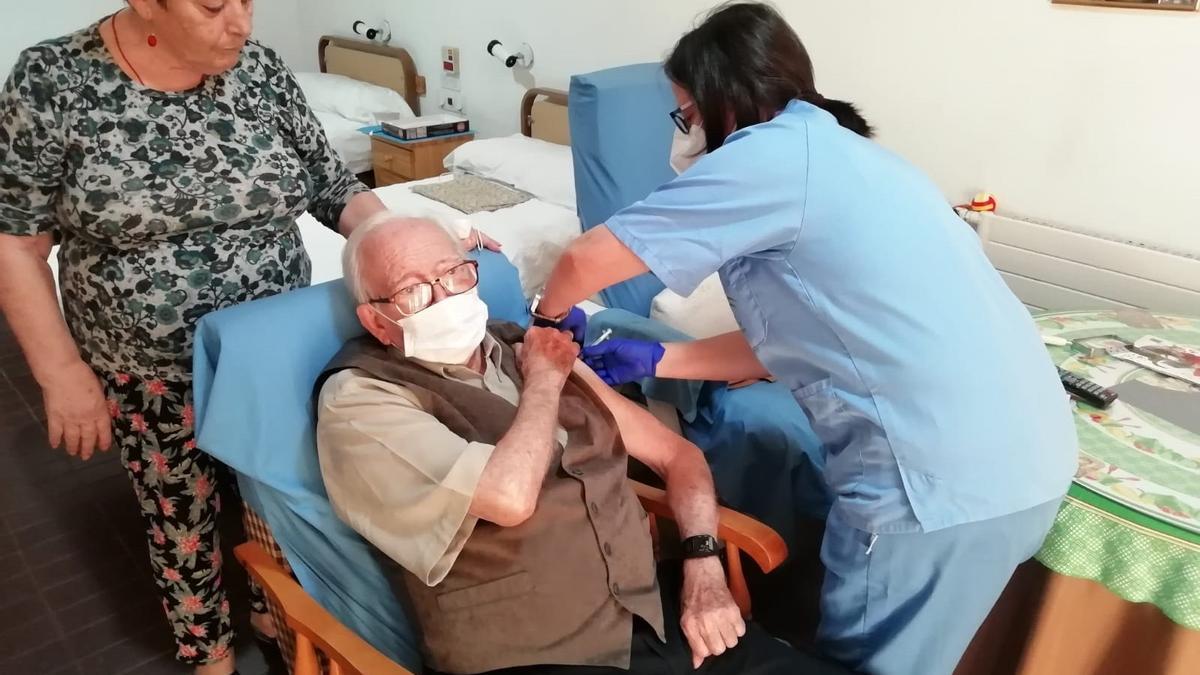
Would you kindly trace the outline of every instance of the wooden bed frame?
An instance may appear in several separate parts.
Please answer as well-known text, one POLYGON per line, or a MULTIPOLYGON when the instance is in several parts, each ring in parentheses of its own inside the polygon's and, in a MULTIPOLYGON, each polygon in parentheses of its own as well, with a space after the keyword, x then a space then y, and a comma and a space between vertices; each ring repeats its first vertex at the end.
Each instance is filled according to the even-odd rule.
POLYGON ((426 93, 426 80, 417 74, 413 59, 404 48, 379 45, 364 41, 323 35, 318 42, 319 67, 321 72, 341 75, 394 90, 403 95, 415 115, 420 115, 420 97, 426 93))
POLYGON ((522 135, 553 143, 570 146, 571 142, 568 112, 568 94, 560 90, 541 88, 535 88, 528 91, 523 98, 520 111, 520 127, 522 135))

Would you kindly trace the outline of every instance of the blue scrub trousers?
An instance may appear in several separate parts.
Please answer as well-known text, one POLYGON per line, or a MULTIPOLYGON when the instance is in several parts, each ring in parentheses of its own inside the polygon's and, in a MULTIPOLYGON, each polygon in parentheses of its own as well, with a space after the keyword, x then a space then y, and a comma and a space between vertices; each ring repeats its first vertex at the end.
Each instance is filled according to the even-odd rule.
POLYGON ((1053 523, 1062 499, 1010 515, 926 533, 880 534, 872 544, 873 535, 851 527, 839 518, 836 506, 828 518, 821 554, 826 571, 821 603, 822 618, 818 631, 818 644, 825 654, 856 670, 873 675, 950 675, 1020 563, 1034 557, 1053 523))

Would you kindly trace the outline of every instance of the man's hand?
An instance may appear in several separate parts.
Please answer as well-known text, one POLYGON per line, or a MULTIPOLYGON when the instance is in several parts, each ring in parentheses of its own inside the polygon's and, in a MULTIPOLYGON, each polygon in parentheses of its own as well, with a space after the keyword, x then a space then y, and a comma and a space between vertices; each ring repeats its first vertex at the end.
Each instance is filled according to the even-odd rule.
POLYGON ((579 346, 573 341, 571 333, 550 328, 533 327, 527 331, 520 355, 520 366, 526 383, 550 382, 560 389, 565 383, 579 354, 579 346))
POLYGON ((720 655, 736 646, 740 637, 745 634, 745 623, 728 587, 720 560, 716 556, 685 561, 682 594, 681 626, 691 648, 693 656, 693 668, 698 669, 707 657, 720 655))

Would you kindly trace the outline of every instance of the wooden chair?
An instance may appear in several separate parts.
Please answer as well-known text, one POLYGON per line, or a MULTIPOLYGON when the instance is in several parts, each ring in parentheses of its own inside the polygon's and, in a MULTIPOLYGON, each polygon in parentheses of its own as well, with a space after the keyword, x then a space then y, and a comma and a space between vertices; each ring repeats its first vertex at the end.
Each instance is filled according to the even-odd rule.
MULTIPOLYGON (((409 671, 390 660, 337 620, 305 593, 289 572, 285 570, 257 543, 249 542, 236 547, 235 555, 252 577, 283 613, 288 629, 295 633, 294 675, 318 675, 322 672, 320 653, 327 658, 329 675, 414 675, 409 671)), ((750 517, 722 507, 719 514, 718 538, 725 542, 725 558, 731 593, 745 616, 750 614, 751 600, 742 568, 741 552, 747 554, 764 573, 771 572, 784 562, 787 556, 787 545, 774 530, 750 517)), ((644 508, 656 525, 658 518, 672 519, 672 513, 664 491, 635 481, 634 488, 644 508)))

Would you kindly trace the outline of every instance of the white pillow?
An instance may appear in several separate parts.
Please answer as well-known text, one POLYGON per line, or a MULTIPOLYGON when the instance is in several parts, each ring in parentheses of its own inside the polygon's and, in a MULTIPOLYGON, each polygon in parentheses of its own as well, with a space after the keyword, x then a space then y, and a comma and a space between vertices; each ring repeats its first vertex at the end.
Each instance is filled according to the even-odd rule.
POLYGON ((697 339, 702 339, 740 330, 718 276, 712 275, 704 280, 690 296, 683 297, 669 290, 665 290, 656 296, 652 303, 650 317, 697 339))
POLYGON ((376 113, 399 113, 405 117, 414 117, 413 112, 404 97, 394 90, 335 74, 302 72, 294 74, 313 111, 331 113, 364 124, 374 124, 376 113))
POLYGON ((476 140, 463 144, 446 157, 444 165, 447 170, 469 173, 509 184, 542 200, 576 211, 576 199, 573 163, 570 147, 556 144, 517 134, 507 137, 476 140))

